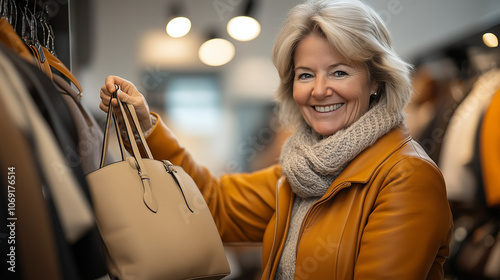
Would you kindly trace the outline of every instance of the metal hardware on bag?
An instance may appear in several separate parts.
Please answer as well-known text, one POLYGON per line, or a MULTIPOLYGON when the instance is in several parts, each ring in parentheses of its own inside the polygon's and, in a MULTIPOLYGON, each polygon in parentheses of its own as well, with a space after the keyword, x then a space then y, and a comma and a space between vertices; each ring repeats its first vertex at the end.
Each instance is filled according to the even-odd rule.
POLYGON ((171 162, 167 160, 164 160, 162 161, 165 167, 168 173, 178 172, 173 168, 174 166, 171 162))
POLYGON ((185 202, 187 207, 192 214, 195 211, 191 208, 190 204, 189 199, 185 193, 183 185, 181 180, 177 174, 177 172, 174 168, 174 166, 170 161, 166 160, 162 160, 164 166, 167 172, 167 173, 171 174, 174 180, 177 184, 180 190, 185 202))

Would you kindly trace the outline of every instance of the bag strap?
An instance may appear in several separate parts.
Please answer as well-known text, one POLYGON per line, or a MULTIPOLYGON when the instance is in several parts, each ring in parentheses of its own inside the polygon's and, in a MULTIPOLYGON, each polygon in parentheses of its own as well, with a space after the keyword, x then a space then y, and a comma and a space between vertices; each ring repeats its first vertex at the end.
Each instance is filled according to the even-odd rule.
POLYGON ((148 145, 146 141, 137 116, 134 106, 130 104, 126 103, 125 103, 128 110, 132 118, 133 123, 139 136, 140 142, 141 143, 148 159, 153 159, 153 157, 148 145))
MULTIPOLYGON (((115 99, 117 99, 121 114, 122 114, 122 119, 125 125, 128 138, 129 138, 129 142, 132 149, 133 157, 135 159, 138 169, 138 173, 141 179, 143 186, 144 193, 143 200, 145 204, 152 212, 156 213, 158 210, 158 204, 152 192, 150 184, 150 179, 144 164, 136 141, 135 140, 134 134, 127 116, 125 113, 123 102, 117 98, 117 90, 113 94, 115 99)), ((143 145, 146 149, 147 144, 144 140, 140 126, 138 125, 138 121, 134 121, 134 125, 140 136, 143 145)), ((132 117, 137 119, 136 115, 132 113, 132 117)), ((126 107, 130 110, 130 106, 126 107)))
MULTIPOLYGON (((116 130, 120 144, 120 148, 122 151, 122 159, 126 160, 124 154, 124 145, 118 127, 117 117, 115 115, 112 105, 112 100, 116 98, 121 115, 121 119, 125 125, 125 129, 130 143, 132 156, 127 159, 134 161, 143 186, 144 193, 143 198, 144 203, 152 212, 156 213, 158 210, 158 204, 152 192, 149 175, 146 169, 137 143, 130 123, 125 111, 123 102, 117 98, 118 87, 110 98, 106 128, 104 138, 103 149, 101 157, 101 169, 104 165, 105 154, 107 153, 109 139, 109 128, 112 117, 115 121, 116 130)), ((138 133, 148 157, 151 158, 151 153, 145 141, 134 109, 132 105, 127 104, 127 108, 132 116, 134 127, 138 133)))
POLYGON ((106 120, 106 124, 104 129, 103 146, 102 144, 101 160, 99 168, 100 168, 104 167, 106 160, 106 159, 108 152, 109 138, 110 133, 109 131, 111 127, 111 120, 114 120, 115 126, 115 131, 118 139, 121 155, 122 161, 126 161, 126 156, 124 144, 118 125, 118 120, 116 114, 114 114, 111 101, 114 98, 111 98, 109 104, 109 108, 106 120))

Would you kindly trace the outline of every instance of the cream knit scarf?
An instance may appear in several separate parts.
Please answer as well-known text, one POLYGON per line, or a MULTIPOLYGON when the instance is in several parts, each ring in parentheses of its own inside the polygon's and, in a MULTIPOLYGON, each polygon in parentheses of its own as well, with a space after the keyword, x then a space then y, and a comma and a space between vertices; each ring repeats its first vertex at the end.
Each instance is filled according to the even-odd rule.
POLYGON ((287 141, 283 146, 281 159, 282 169, 288 180, 294 193, 301 198, 322 196, 334 180, 346 166, 352 160, 362 151, 376 142, 379 138, 404 121, 404 114, 400 112, 390 112, 385 104, 379 103, 369 110, 358 120, 350 126, 339 131, 328 137, 324 137, 313 131, 311 127, 305 124, 300 127, 287 141))

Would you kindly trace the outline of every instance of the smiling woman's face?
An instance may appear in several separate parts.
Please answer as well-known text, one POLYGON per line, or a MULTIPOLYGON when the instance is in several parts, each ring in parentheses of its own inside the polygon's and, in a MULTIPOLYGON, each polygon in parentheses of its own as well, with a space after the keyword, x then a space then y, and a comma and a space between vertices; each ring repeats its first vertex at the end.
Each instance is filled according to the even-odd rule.
POLYGON ((333 48, 325 38, 315 34, 311 34, 298 43, 294 56, 294 67, 293 98, 300 108, 301 113, 306 122, 318 133, 325 136, 333 134, 343 128, 347 127, 356 121, 368 110, 370 97, 377 90, 377 84, 370 84, 367 71, 362 63, 349 62, 333 48))

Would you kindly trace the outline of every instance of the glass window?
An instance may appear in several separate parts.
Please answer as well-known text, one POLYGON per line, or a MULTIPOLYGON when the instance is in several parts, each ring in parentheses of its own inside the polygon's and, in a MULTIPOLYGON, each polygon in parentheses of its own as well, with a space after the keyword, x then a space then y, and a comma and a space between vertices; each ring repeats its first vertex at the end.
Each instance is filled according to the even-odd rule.
POLYGON ((221 94, 218 77, 213 74, 173 74, 168 77, 166 89, 166 112, 176 130, 191 134, 204 135, 212 133, 217 130, 221 122, 221 94))

